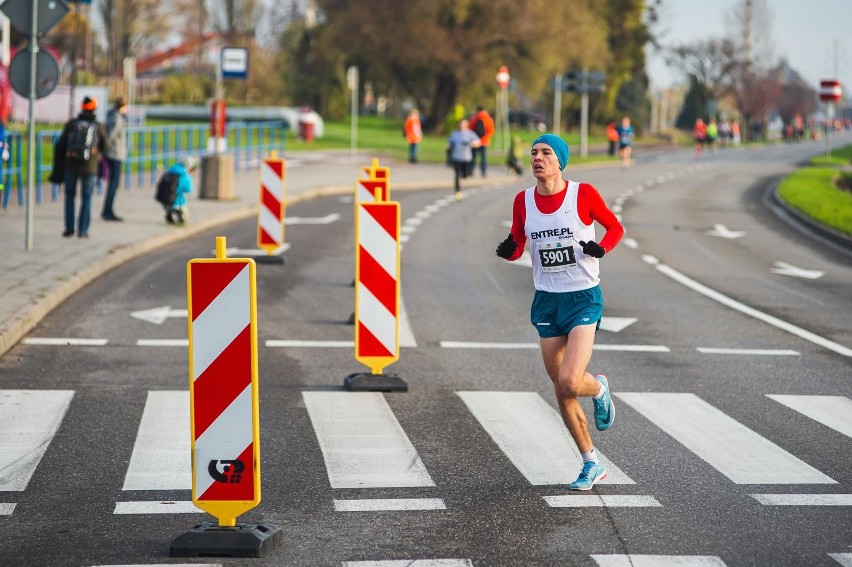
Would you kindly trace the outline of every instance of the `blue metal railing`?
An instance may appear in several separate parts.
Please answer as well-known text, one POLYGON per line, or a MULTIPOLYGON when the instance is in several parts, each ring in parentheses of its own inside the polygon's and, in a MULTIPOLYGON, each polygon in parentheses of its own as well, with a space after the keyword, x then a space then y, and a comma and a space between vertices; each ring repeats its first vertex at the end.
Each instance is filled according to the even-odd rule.
MULTIPOLYGON (((155 183, 161 172, 183 157, 190 155, 199 156, 208 153, 207 145, 209 128, 206 124, 192 124, 148 127, 127 127, 128 156, 124 163, 123 187, 128 190, 132 185, 143 186, 155 183)), ((283 154, 285 147, 285 135, 287 126, 284 121, 266 121, 262 122, 229 122, 227 126, 227 153, 233 155, 235 171, 256 167, 256 162, 273 150, 283 154)), ((6 188, 2 195, 2 208, 7 208, 14 180, 18 206, 24 205, 24 187, 22 137, 19 132, 10 132, 7 137, 11 160, 4 165, 3 176, 6 188)), ((35 201, 39 205, 43 200, 42 189, 52 168, 53 149, 61 131, 46 130, 37 132, 36 141, 35 169, 36 187, 35 201)), ((51 202, 59 200, 59 185, 51 184, 51 202)), ((102 192, 103 186, 99 179, 98 192, 102 192)))

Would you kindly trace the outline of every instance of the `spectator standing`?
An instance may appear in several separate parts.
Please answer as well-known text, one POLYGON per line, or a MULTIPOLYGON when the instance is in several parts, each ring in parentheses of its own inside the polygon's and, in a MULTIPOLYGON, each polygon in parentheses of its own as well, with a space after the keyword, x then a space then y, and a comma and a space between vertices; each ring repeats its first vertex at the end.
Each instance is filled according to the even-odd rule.
POLYGON ((738 121, 734 120, 731 124, 732 138, 732 143, 736 146, 740 144, 741 140, 740 126, 738 121))
POLYGON ((114 203, 121 176, 123 164, 127 157, 127 101, 122 95, 115 99, 112 109, 108 113, 105 128, 108 142, 105 154, 106 158, 108 177, 107 190, 103 205, 101 216, 104 221, 122 221, 123 219, 114 213, 114 203))
POLYGON ((458 124, 457 129, 452 132, 447 143, 447 150, 449 151, 454 170, 454 193, 457 201, 461 201, 463 197, 460 187, 460 180, 467 177, 472 170, 471 165, 473 162, 473 149, 479 147, 481 143, 479 138, 474 132, 470 130, 468 120, 462 119, 458 124))
POLYGON ((609 143, 608 152, 608 156, 614 156, 615 154, 616 145, 619 140, 618 129, 615 121, 613 120, 608 123, 606 127, 606 135, 609 143))
POLYGON ((104 126, 96 120, 95 111, 97 107, 97 100, 88 96, 83 99, 80 112, 77 117, 66 122, 55 147, 55 155, 54 172, 51 176, 51 181, 64 183, 64 219, 65 229, 61 236, 70 237, 77 233, 79 238, 88 238, 91 215, 91 202, 99 160, 107 148, 107 136, 104 126), (81 197, 79 212, 75 220, 75 201, 78 182, 79 180, 81 197))
POLYGON ((526 154, 524 145, 520 137, 516 134, 511 137, 510 147, 507 156, 507 166, 518 175, 522 175, 523 171, 522 167, 520 165, 526 154))
POLYGON ((479 166, 482 177, 486 177, 487 171, 487 148, 490 144, 495 132, 495 124, 493 119, 487 111, 480 105, 475 113, 469 122, 469 128, 480 138, 480 145, 473 150, 473 158, 471 164, 475 169, 476 160, 479 160, 479 166))
POLYGON ((422 140, 422 128, 419 111, 416 109, 411 109, 404 123, 404 132, 409 149, 408 160, 411 163, 417 163, 418 159, 418 153, 419 145, 422 140))

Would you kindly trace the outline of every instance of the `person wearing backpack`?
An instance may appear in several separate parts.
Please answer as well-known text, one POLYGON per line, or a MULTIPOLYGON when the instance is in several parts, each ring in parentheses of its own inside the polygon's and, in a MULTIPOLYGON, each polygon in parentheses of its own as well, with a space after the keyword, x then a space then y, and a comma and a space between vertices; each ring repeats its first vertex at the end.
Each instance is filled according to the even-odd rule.
MULTIPOLYGON (((95 111, 97 107, 97 100, 87 96, 83 100, 80 112, 77 117, 66 122, 55 146, 54 171, 65 171, 61 181, 65 187, 64 219, 65 229, 61 236, 70 237, 76 233, 79 238, 89 238, 88 233, 91 215, 91 201, 97 173, 98 161, 108 148, 107 136, 104 126, 96 120, 95 111), (75 219, 75 203, 78 180, 80 185, 81 195, 79 213, 75 219)), ((57 175, 51 175, 51 181, 58 182, 57 175)))
POLYGON ((186 195, 192 192, 192 173, 198 168, 198 158, 194 156, 186 156, 172 166, 163 174, 158 182, 155 198, 162 204, 166 212, 165 219, 168 224, 184 225, 188 213, 186 195))
POLYGON ((479 166, 482 178, 486 177, 487 165, 487 149, 495 132, 495 124, 493 119, 484 107, 479 104, 475 113, 471 118, 469 122, 470 129, 480 138, 480 146, 473 149, 473 160, 470 167, 475 168, 476 161, 479 160, 479 166))
POLYGON ((126 137, 127 119, 127 102, 124 96, 118 96, 114 102, 113 107, 108 113, 105 130, 107 135, 108 145, 105 154, 108 176, 107 189, 102 209, 101 218, 106 221, 122 221, 123 219, 114 213, 114 202, 120 180, 123 163, 127 156, 127 141, 126 137))

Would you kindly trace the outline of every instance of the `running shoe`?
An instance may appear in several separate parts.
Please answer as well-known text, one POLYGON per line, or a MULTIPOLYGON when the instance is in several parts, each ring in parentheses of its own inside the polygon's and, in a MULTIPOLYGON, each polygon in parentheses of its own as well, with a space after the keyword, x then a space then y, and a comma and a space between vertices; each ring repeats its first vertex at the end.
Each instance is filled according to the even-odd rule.
POLYGON ((461 191, 457 191, 456 193, 455 191, 455 199, 458 203, 459 202, 463 200, 463 195, 461 191))
POLYGON ((594 414, 596 428, 600 431, 606 430, 611 426, 614 419, 614 406, 611 397, 607 379, 604 375, 598 375, 594 378, 603 385, 605 390, 603 396, 599 399, 593 398, 594 414))
POLYGON ((569 490, 586 491, 591 490, 596 483, 605 479, 608 474, 602 464, 591 461, 584 461, 582 469, 577 479, 569 485, 569 490))

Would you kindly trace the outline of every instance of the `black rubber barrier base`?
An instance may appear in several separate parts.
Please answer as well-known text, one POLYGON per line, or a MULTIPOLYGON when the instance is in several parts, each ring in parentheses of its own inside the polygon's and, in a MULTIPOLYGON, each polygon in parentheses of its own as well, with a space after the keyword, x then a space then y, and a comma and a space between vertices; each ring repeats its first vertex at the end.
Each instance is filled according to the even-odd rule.
POLYGON ((252 260, 253 258, 257 264, 274 264, 281 265, 285 263, 283 255, 258 255, 256 256, 251 256, 252 260))
POLYGON ((407 383, 394 374, 384 374, 356 373, 346 377, 344 383, 344 389, 351 391, 368 391, 391 392, 407 392, 408 388, 407 383))
POLYGON ((238 523, 233 527, 221 527, 215 522, 206 522, 197 525, 187 532, 172 540, 170 547, 170 557, 224 557, 247 558, 262 557, 280 544, 282 537, 280 528, 271 524, 238 523))

